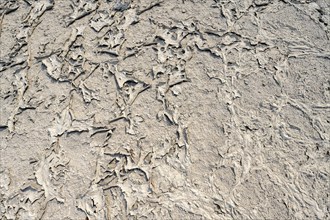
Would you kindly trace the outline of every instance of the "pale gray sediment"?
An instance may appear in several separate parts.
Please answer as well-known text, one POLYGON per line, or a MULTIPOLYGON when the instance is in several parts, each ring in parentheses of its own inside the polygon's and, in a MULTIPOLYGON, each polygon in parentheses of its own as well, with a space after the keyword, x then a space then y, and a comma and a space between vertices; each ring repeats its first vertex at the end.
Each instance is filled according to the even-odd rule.
POLYGON ((329 41, 330 3, 326 0, 247 0, 241 1, 181 0, 74 0, 0 0, 0 138, 1 142, 0 193, 0 219, 43 219, 47 220, 106 219, 330 219, 330 45, 329 41))

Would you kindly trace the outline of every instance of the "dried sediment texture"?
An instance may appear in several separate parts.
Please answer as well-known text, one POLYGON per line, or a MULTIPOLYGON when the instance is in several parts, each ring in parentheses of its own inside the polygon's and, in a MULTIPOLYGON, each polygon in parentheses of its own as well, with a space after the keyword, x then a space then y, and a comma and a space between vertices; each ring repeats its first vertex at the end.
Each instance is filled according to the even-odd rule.
POLYGON ((181 0, 152 1, 148 0, 1 0, 0 4, 1 26, 0 87, 1 108, 0 129, 1 146, 0 189, 0 219, 44 219, 48 220, 105 219, 330 219, 330 45, 329 41, 330 3, 326 0, 181 0))

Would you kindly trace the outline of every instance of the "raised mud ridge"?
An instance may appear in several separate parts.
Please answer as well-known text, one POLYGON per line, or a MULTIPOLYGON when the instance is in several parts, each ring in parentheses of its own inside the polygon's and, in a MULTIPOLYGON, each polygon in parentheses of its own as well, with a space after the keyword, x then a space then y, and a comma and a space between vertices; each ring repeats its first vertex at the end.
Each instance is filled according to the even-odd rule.
POLYGON ((330 219, 330 44, 329 40, 330 4, 327 0, 59 0, 0 0, 0 157, 0 219, 45 220, 170 219, 330 219))

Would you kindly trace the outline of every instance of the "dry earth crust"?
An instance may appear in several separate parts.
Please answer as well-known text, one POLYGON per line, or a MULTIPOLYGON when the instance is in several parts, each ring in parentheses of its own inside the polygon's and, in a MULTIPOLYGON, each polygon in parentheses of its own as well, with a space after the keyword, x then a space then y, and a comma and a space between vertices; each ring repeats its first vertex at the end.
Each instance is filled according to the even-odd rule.
POLYGON ((89 220, 124 219, 330 219, 330 45, 329 40, 330 4, 327 0, 72 0, 0 0, 0 138, 1 142, 0 193, 0 219, 89 220))

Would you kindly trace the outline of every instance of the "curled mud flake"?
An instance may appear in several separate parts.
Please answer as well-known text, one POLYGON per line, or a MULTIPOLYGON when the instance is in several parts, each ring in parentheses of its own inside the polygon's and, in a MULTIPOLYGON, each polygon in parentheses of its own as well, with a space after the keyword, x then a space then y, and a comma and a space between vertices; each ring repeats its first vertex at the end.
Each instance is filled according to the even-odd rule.
MULTIPOLYGON (((93 147, 103 147, 107 146, 108 143, 107 143, 110 138, 111 138, 112 134, 115 129, 101 128, 96 129, 98 130, 93 131, 92 135, 91 135, 91 139, 90 146, 93 147)), ((90 132, 91 133, 91 129, 90 132)))
POLYGON ((26 91, 29 86, 28 78, 27 77, 27 72, 28 74, 27 68, 23 68, 16 71, 15 72, 17 91, 17 106, 14 111, 13 110, 7 121, 7 125, 8 129, 10 132, 14 132, 15 128, 16 119, 16 115, 20 113, 22 110, 21 108, 25 108, 23 107, 26 106, 26 102, 23 97, 26 91))
POLYGON ((269 0, 254 0, 253 3, 257 6, 259 7, 268 5, 270 2, 269 0))
POLYGON ((177 143, 179 147, 188 146, 187 140, 188 142, 187 131, 187 127, 183 125, 180 123, 179 123, 177 131, 178 138, 177 143))
POLYGON ((129 122, 129 124, 126 128, 126 133, 131 134, 129 135, 134 135, 139 134, 138 129, 138 125, 144 121, 144 120, 141 116, 137 116, 133 117, 129 116, 127 118, 129 122))
POLYGON ((167 71, 166 67, 163 66, 165 65, 156 65, 152 67, 153 80, 154 79, 159 78, 159 75, 163 75, 163 74, 167 73, 167 71))
POLYGON ((116 70, 114 73, 116 81, 117 84, 124 99, 126 104, 128 105, 132 105, 135 100, 140 93, 151 87, 151 85, 145 83, 133 78, 134 77, 129 76, 123 72, 116 70))
POLYGON ((117 186, 116 187, 112 187, 108 189, 104 192, 107 210, 107 219, 123 219, 127 217, 127 205, 126 196, 121 187, 117 186))
POLYGON ((136 84, 129 92, 129 97, 127 101, 127 104, 132 105, 135 100, 139 94, 151 87, 150 85, 143 82, 140 82, 136 84))
POLYGON ((168 83, 170 87, 171 87, 178 84, 185 82, 191 82, 191 80, 186 76, 185 72, 177 71, 169 75, 169 81, 168 83))
POLYGON ((139 15, 140 15, 145 12, 152 9, 153 8, 157 6, 161 6, 161 3, 163 3, 163 1, 158 1, 151 3, 146 7, 142 9, 141 9, 136 13, 139 15))
POLYGON ((80 90, 81 89, 83 96, 84 101, 87 103, 89 103, 93 100, 100 101, 99 94, 99 92, 88 88, 85 83, 81 83, 79 86, 80 90))
POLYGON ((160 83, 157 86, 157 100, 162 101, 166 100, 165 99, 165 96, 169 89, 169 87, 168 83, 164 82, 160 83))
POLYGON ((189 61, 192 57, 193 53, 192 52, 192 48, 189 46, 188 46, 184 48, 179 48, 176 54, 177 58, 180 60, 189 61))
POLYGON ((165 99, 163 99, 163 111, 160 111, 158 114, 158 119, 163 119, 173 125, 178 125, 179 121, 178 115, 178 111, 176 106, 171 106, 167 100, 165 99))
POLYGON ((195 45, 199 51, 204 51, 209 53, 213 56, 218 58, 222 58, 221 52, 220 51, 218 47, 217 46, 213 47, 211 47, 211 48, 204 44, 200 44, 196 43, 195 45))
POLYGON ((38 61, 51 57, 53 55, 58 55, 63 51, 60 49, 52 50, 49 52, 46 51, 46 45, 49 43, 45 44, 41 47, 38 48, 40 48, 37 54, 38 55, 33 57, 38 61))
POLYGON ((105 202, 104 197, 103 190, 100 188, 95 184, 93 184, 88 192, 77 200, 76 207, 85 213, 88 219, 106 219, 105 206, 105 202))
POLYGON ((104 28, 108 26, 111 26, 114 22, 112 16, 114 16, 107 11, 105 11, 101 10, 103 11, 98 11, 98 13, 91 19, 89 24, 95 31, 99 32, 104 28))
POLYGON ((38 200, 41 199, 44 194, 44 191, 40 185, 38 185, 35 181, 31 182, 24 183, 23 187, 21 187, 21 191, 30 203, 32 203, 32 204, 38 200))
POLYGON ((166 45, 172 46, 177 48, 178 47, 180 46, 180 42, 183 38, 184 36, 184 32, 182 30, 178 29, 173 29, 175 30, 164 30, 166 31, 160 30, 158 31, 158 35, 155 36, 157 37, 164 40, 166 45))
POLYGON ((26 56, 28 55, 28 49, 27 49, 29 33, 30 28, 27 26, 22 26, 16 36, 16 41, 12 48, 11 47, 11 51, 9 54, 9 58, 10 60, 14 60, 19 59, 16 57, 20 57, 26 60, 26 56))
POLYGON ((72 29, 69 39, 65 42, 62 53, 61 54, 62 57, 66 57, 68 54, 71 48, 74 44, 78 38, 78 37, 82 37, 84 33, 85 28, 84 26, 80 26, 72 29))
MULTIPOLYGON (((12 12, 16 11, 19 7, 18 1, 14 0, 7 0, 9 1, 4 1, 0 3, 0 14, 3 15, 3 14, 6 15, 11 13, 12 12)), ((1 20, 0 23, 1 25, 1 20)), ((2 19, 1 17, 0 19, 2 19)))
POLYGON ((137 185, 141 185, 145 184, 148 180, 148 179, 145 172, 142 170, 138 168, 134 168, 136 169, 132 169, 128 170, 128 178, 132 183, 137 185))
POLYGON ((48 10, 52 9, 54 5, 54 0, 41 0, 43 1, 35 2, 32 4, 32 8, 30 11, 30 12, 23 22, 27 22, 30 26, 36 23, 43 14, 48 10))
POLYGON ((68 108, 70 107, 66 107, 60 114, 58 114, 53 123, 53 125, 52 127, 48 129, 52 142, 53 143, 57 141, 57 137, 62 135, 63 134, 71 127, 72 121, 72 114, 70 109, 68 108))
POLYGON ((43 60, 42 61, 43 65, 47 66, 46 67, 47 72, 49 76, 55 80, 59 80, 61 75, 62 69, 63 66, 62 61, 58 56, 59 55, 53 55, 43 60))
POLYGON ((101 39, 98 44, 98 52, 101 53, 105 53, 110 55, 119 56, 119 52, 123 43, 124 43, 125 39, 123 31, 116 29, 115 29, 107 32, 101 39))
POLYGON ((126 82, 130 81, 134 83, 137 83, 137 81, 133 79, 132 79, 125 74, 124 72, 117 71, 113 74, 115 75, 116 82, 119 88, 122 89, 124 86, 126 82))
POLYGON ((158 60, 160 63, 164 63, 169 59, 174 56, 173 55, 171 52, 171 50, 164 46, 161 47, 157 48, 157 52, 158 50, 157 54, 158 60))
POLYGON ((98 7, 100 5, 96 2, 98 1, 90 0, 79 0, 77 1, 70 1, 72 2, 71 5, 70 5, 73 11, 70 15, 66 23, 67 23, 67 26, 69 26, 75 22, 75 21, 80 19, 90 14, 95 11, 98 7))
POLYGON ((182 88, 178 85, 176 86, 171 87, 171 91, 174 96, 177 96, 181 94, 182 92, 182 88))
POLYGON ((238 42, 238 40, 237 35, 228 33, 229 34, 224 35, 224 37, 222 37, 221 42, 223 45, 228 46, 233 44, 237 42, 238 42))
POLYGON ((10 68, 18 66, 24 66, 26 64, 26 60, 25 55, 21 54, 23 55, 16 55, 15 58, 11 59, 7 61, 0 61, 0 72, 3 71, 4 71, 10 68))
POLYGON ((131 1, 132 0, 115 0, 115 5, 114 3, 113 9, 114 11, 118 11, 122 12, 128 9, 129 9, 131 1))
POLYGON ((60 186, 64 184, 64 180, 63 179, 60 183, 61 178, 64 178, 63 173, 64 172, 65 174, 65 170, 59 170, 62 166, 65 167, 69 162, 65 157, 64 159, 63 155, 53 152, 50 155, 42 159, 39 164, 39 168, 36 170, 35 175, 38 184, 42 186, 45 194, 46 200, 49 201, 53 199, 55 199, 60 202, 64 203, 64 199, 60 191, 60 186))
POLYGON ((126 126, 126 133, 132 135, 136 135, 137 133, 134 128, 135 126, 134 121, 131 119, 129 119, 129 124, 130 125, 126 126))
POLYGON ((106 136, 110 138, 111 136, 115 130, 115 128, 110 128, 112 129, 105 127, 94 127, 94 126, 90 129, 89 130, 90 135, 92 138, 95 134, 102 133, 106 133, 106 136))
POLYGON ((126 30, 130 27, 128 26, 135 24, 139 22, 139 19, 137 15, 136 9, 130 9, 126 11, 124 16, 125 20, 124 22, 120 27, 121 29, 126 30))
MULTIPOLYGON (((141 180, 141 184, 137 184, 137 182, 133 180, 132 182, 130 178, 129 177, 131 176, 127 175, 127 180, 120 184, 120 188, 125 196, 126 206, 126 210, 124 211, 129 212, 138 198, 139 199, 144 199, 148 198, 149 195, 150 197, 150 192, 148 184, 146 181, 141 180)), ((143 175, 140 177, 144 176, 144 174, 140 174, 143 175)))
POLYGON ((127 59, 128 57, 137 56, 138 56, 138 55, 141 50, 140 48, 126 48, 125 54, 123 60, 127 59))

